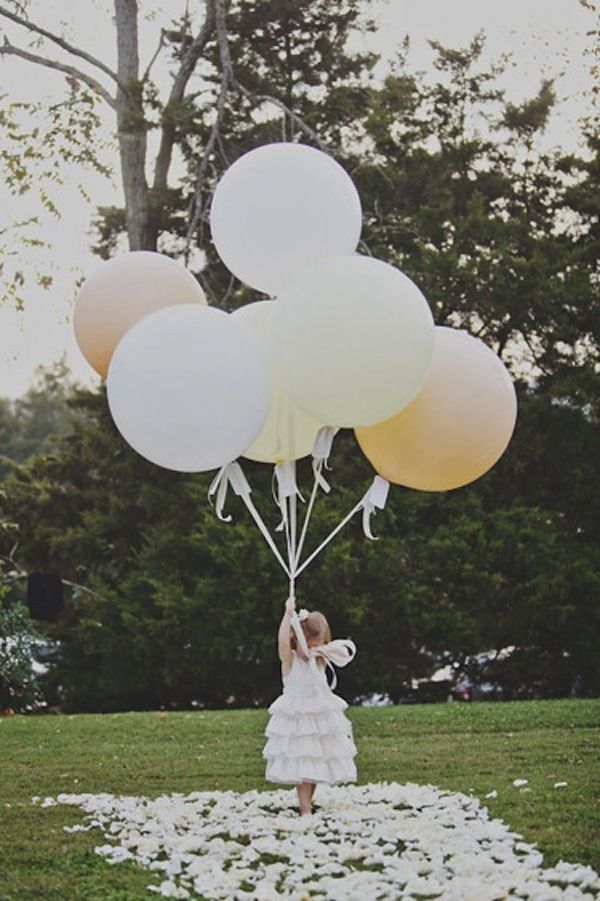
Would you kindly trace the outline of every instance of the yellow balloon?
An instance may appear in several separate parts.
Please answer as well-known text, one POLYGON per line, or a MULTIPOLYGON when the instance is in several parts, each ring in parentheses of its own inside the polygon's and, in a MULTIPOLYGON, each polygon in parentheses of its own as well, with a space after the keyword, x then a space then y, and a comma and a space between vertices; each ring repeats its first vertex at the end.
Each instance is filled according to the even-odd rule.
POLYGON ((436 326, 434 350, 431 367, 423 387, 414 400, 393 417, 371 426, 357 428, 355 432, 359 445, 378 473, 390 482, 425 491, 442 491, 461 487, 480 477, 494 465, 507 447, 514 429, 517 409, 515 390, 511 379, 500 358, 482 342, 463 331, 436 326))
POLYGON ((271 387, 271 401, 266 421, 259 435, 250 448, 245 451, 243 456, 254 461, 270 463, 279 463, 289 460, 296 460, 308 455, 312 452, 316 435, 323 423, 302 409, 282 390, 277 378, 277 370, 272 358, 273 336, 271 317, 278 301, 258 301, 240 307, 231 315, 255 335, 264 353, 271 387))
POLYGON ((85 281, 76 300, 74 315, 74 330, 79 347, 88 362, 101 376, 106 376, 113 352, 124 334, 143 317, 164 307, 186 303, 207 303, 204 291, 192 274, 181 264, 162 254, 146 251, 137 251, 118 256, 102 264, 85 281))

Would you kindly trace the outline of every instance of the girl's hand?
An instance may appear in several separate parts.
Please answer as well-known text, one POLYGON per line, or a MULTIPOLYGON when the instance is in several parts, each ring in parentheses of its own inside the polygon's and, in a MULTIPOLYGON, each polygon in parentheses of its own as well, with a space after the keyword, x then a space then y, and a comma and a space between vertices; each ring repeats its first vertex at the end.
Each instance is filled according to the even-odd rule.
POLYGON ((285 605, 285 611, 291 615, 295 610, 295 596, 291 595, 286 599, 285 605))

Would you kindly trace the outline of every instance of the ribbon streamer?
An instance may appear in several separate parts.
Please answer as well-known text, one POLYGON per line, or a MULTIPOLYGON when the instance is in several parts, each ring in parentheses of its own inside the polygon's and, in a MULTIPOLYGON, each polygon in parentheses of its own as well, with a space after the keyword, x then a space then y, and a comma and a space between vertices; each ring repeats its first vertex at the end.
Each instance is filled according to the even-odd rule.
POLYGON ((375 514, 376 509, 384 510, 389 490, 389 482, 377 474, 374 479, 372 484, 362 500, 362 520, 364 535, 371 540, 378 540, 377 536, 374 536, 371 531, 370 522, 371 516, 375 514))
POLYGON ((337 675, 335 667, 343 667, 349 664, 354 658, 356 654, 356 644, 350 639, 335 639, 326 644, 315 646, 310 649, 310 656, 316 658, 320 656, 325 660, 326 666, 332 674, 332 678, 330 683, 330 687, 333 691, 337 685, 337 675))
POLYGON ((296 465, 295 461, 285 461, 274 466, 274 475, 273 494, 275 501, 281 512, 281 520, 275 530, 279 532, 288 529, 290 521, 288 510, 288 503, 291 503, 292 499, 299 498, 304 504, 304 500, 298 488, 296 477, 296 465))
POLYGON ((363 515, 363 529, 367 537, 374 538, 370 531, 370 517, 373 513, 375 508, 384 509, 389 488, 389 482, 380 476, 375 476, 373 482, 364 496, 347 515, 332 531, 320 545, 309 555, 297 569, 295 574, 296 578, 352 518, 361 509, 366 510, 366 516, 363 515))
POLYGON ((250 497, 251 488, 238 462, 231 462, 221 468, 210 485, 208 494, 210 502, 215 494, 215 511, 219 519, 225 522, 232 522, 232 515, 225 515, 223 511, 229 485, 242 500, 249 511, 271 550, 289 578, 290 578, 290 571, 284 561, 278 548, 250 497))
POLYGON ((333 439, 337 433, 338 429, 330 426, 323 426, 317 433, 314 444, 312 454, 312 465, 315 482, 325 493, 329 493, 331 487, 322 474, 323 469, 329 470, 328 460, 332 450, 333 439))
POLYGON ((222 466, 209 487, 208 494, 209 500, 212 504, 212 498, 215 494, 215 511, 217 516, 221 521, 228 522, 232 521, 232 515, 224 515, 223 511, 229 486, 230 484, 235 493, 243 498, 250 495, 251 489, 249 484, 240 466, 237 462, 231 462, 222 466))

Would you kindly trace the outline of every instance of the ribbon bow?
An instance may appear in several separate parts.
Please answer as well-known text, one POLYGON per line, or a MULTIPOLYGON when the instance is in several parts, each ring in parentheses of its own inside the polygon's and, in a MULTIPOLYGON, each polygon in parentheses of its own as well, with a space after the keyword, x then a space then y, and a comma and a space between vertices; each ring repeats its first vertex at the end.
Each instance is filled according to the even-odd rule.
POLYGON ((350 639, 336 639, 324 644, 309 648, 302 628, 301 623, 309 614, 307 610, 302 609, 298 612, 294 611, 291 616, 291 626, 296 636, 301 651, 306 659, 313 660, 320 656, 325 660, 326 664, 332 675, 330 687, 333 691, 337 685, 337 677, 334 666, 343 667, 352 661, 356 654, 356 644, 350 639))
POLYGON ((356 644, 350 639, 335 639, 328 643, 316 646, 309 650, 309 656, 315 658, 319 656, 325 660, 326 664, 332 675, 330 687, 333 691, 337 685, 337 675, 334 667, 343 667, 349 664, 354 658, 356 654, 356 644))

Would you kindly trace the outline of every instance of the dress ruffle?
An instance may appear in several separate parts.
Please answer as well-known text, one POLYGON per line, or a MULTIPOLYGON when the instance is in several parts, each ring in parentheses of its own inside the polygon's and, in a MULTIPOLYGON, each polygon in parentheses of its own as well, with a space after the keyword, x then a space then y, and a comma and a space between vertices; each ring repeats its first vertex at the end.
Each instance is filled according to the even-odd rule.
POLYGON ((333 784, 357 780, 355 761, 356 749, 352 734, 352 725, 344 713, 348 705, 342 698, 334 694, 328 686, 323 672, 314 668, 310 672, 307 664, 296 658, 284 685, 284 692, 269 707, 270 719, 266 731, 267 740, 263 753, 266 763, 266 780, 277 783, 292 784, 304 781, 333 784))

